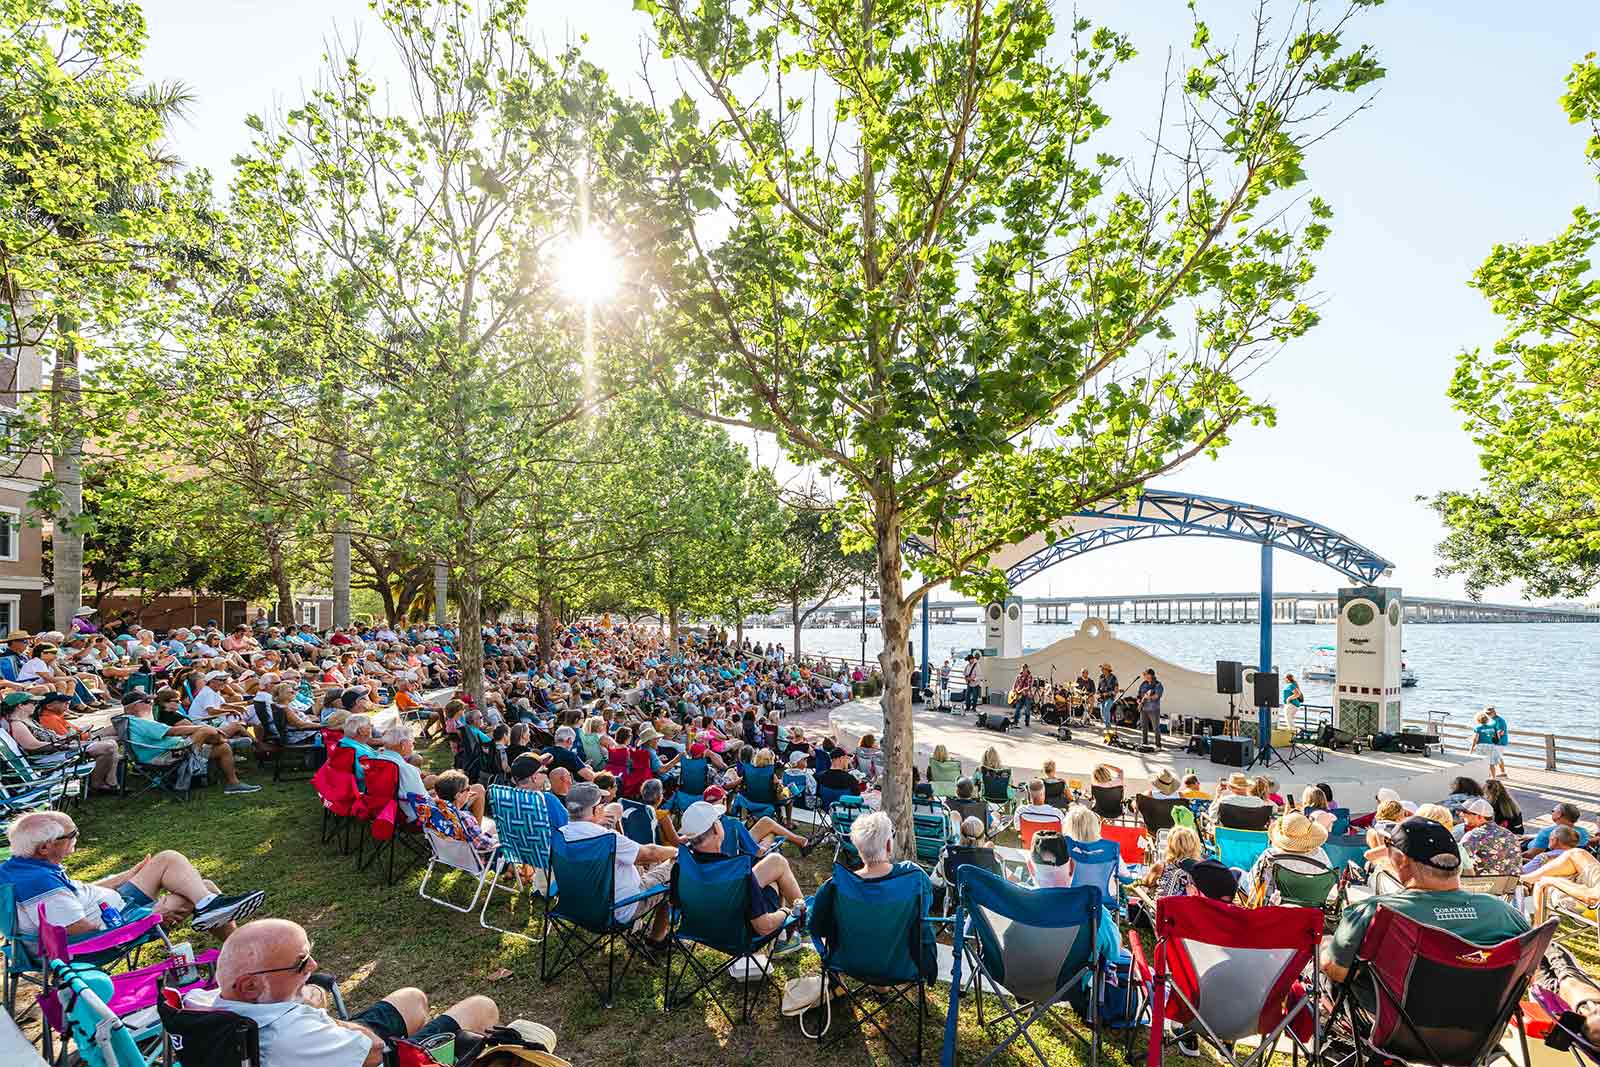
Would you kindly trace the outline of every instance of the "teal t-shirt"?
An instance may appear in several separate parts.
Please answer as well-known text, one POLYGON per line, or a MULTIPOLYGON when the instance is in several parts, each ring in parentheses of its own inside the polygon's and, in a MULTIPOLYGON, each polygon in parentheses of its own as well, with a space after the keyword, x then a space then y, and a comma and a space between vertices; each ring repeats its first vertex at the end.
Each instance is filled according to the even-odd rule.
POLYGON ((188 746, 189 742, 186 737, 169 734, 167 726, 161 722, 130 715, 127 719, 128 739, 139 759, 148 762, 154 761, 163 753, 188 746))
POLYGON ((1376 896, 1349 905, 1344 911, 1332 941, 1331 954, 1335 963, 1347 968, 1353 965, 1360 943, 1378 906, 1385 906, 1418 921, 1479 945, 1494 945, 1529 930, 1531 925, 1522 913, 1498 897, 1460 890, 1432 891, 1406 889, 1399 892, 1376 896))

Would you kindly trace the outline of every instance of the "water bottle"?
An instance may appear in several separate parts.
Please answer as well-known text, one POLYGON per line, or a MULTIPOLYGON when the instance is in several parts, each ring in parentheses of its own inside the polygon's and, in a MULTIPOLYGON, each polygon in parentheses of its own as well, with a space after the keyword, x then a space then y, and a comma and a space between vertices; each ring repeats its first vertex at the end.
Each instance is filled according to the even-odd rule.
POLYGON ((102 901, 99 905, 100 915, 105 929, 109 930, 123 925, 124 921, 121 911, 102 901))

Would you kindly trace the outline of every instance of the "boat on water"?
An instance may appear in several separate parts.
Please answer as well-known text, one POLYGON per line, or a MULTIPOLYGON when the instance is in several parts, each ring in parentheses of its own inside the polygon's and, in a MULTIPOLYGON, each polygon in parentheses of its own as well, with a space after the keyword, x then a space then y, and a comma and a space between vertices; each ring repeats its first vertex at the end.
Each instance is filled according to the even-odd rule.
MULTIPOLYGON (((1303 669, 1300 677, 1304 680, 1320 682, 1333 682, 1336 677, 1336 647, 1331 645, 1321 645, 1313 649, 1313 661, 1303 669)), ((1419 683, 1419 675, 1402 659, 1400 674, 1401 688, 1415 688, 1419 683)), ((1402 650, 1403 657, 1406 650, 1402 650)))

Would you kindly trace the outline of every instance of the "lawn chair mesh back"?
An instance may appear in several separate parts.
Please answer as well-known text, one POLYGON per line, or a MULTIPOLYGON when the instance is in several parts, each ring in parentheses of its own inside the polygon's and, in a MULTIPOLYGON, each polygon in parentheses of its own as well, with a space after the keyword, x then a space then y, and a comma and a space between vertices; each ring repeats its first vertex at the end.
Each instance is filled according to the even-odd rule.
POLYGON ((1060 833, 1062 829, 1062 822, 1058 816, 1041 817, 1022 812, 1018 816, 1016 825, 1022 848, 1026 850, 1031 848, 1034 836, 1041 831, 1060 833))
POLYGON ((1227 866, 1249 872, 1257 858, 1269 847, 1269 834, 1265 831, 1238 830, 1220 826, 1215 829, 1215 840, 1219 860, 1227 866))
POLYGON ((732 1025, 746 1021, 772 977, 768 957, 757 957, 761 980, 738 982, 740 1007, 737 1019, 718 994, 717 983, 726 973, 729 958, 709 967, 694 958, 694 947, 708 948, 728 958, 752 957, 779 934, 779 930, 765 937, 755 936, 748 920, 751 904, 753 857, 741 855, 703 863, 692 856, 688 846, 680 846, 671 889, 671 900, 676 920, 669 943, 664 1008, 668 1010, 688 1004, 704 989, 732 1025), (681 962, 682 968, 674 974, 674 962, 681 962))
POLYGON ((854 846, 851 842, 850 836, 855 820, 868 811, 860 796, 843 796, 829 806, 828 811, 831 830, 835 837, 835 851, 834 862, 838 863, 841 856, 845 857, 854 862, 859 862, 854 846))
POLYGON ((913 800, 913 820, 918 862, 925 867, 936 864, 945 846, 952 842, 948 811, 934 799, 919 799, 913 800))
POLYGON ((623 799, 621 802, 623 809, 621 828, 625 836, 639 844, 656 844, 658 824, 653 811, 649 806, 637 801, 623 799))
POLYGON ((1201 897, 1168 896, 1157 901, 1149 1067, 1159 1067, 1162 1060, 1162 1034, 1166 1025, 1194 1024, 1194 1030, 1230 1062, 1252 1063, 1270 1054, 1279 1036, 1288 1035, 1310 1056, 1315 1024, 1316 992, 1297 987, 1296 981, 1313 957, 1324 928, 1321 910, 1292 907, 1267 907, 1247 909, 1201 897), (1266 1035, 1254 1053, 1242 1061, 1234 1059, 1228 1044, 1256 1035, 1266 1035))
POLYGON ((342 833, 341 851, 348 851, 348 832, 361 794, 356 777, 356 750, 338 743, 342 735, 337 731, 323 731, 326 754, 324 762, 313 775, 311 781, 324 807, 322 840, 325 844, 342 833))
POLYGON ((955 791, 955 784, 961 776, 961 764, 956 760, 930 760, 928 766, 928 780, 932 784, 936 795, 951 796, 955 791))
POLYGON ((1354 863, 1358 869, 1364 869, 1366 864, 1365 853, 1368 848, 1364 835, 1356 834, 1336 837, 1331 835, 1324 843, 1323 850, 1328 856, 1333 869, 1342 873, 1350 863, 1354 863))
POLYGON ((524 867, 532 868, 538 880, 550 867, 549 853, 551 830, 546 794, 502 785, 491 785, 488 791, 488 801, 496 822, 500 863, 491 869, 480 917, 480 926, 533 941, 522 931, 494 926, 487 922, 487 912, 500 878, 509 872, 517 880, 510 890, 514 897, 520 886, 524 867))
MULTIPOLYGON (((1340 1003, 1349 1009, 1352 1028, 1359 1040, 1380 1055, 1443 1067, 1472 1067, 1494 1058, 1506 1025, 1516 1013, 1530 980, 1559 926, 1556 919, 1494 946, 1479 946, 1380 905, 1375 911, 1358 950, 1352 976, 1340 990, 1340 1003), (1369 981, 1375 993, 1370 1029, 1359 1017, 1360 1008, 1350 991, 1360 981, 1369 981)), ((1528 1062, 1524 1038, 1522 1063, 1528 1062)))
POLYGON ((742 763, 737 768, 744 785, 734 797, 734 806, 738 812, 751 818, 775 815, 777 802, 774 787, 776 765, 760 767, 742 763))
POLYGON ((1269 868, 1269 876, 1278 894, 1279 904, 1322 909, 1327 907, 1330 896, 1339 880, 1339 871, 1326 866, 1311 855, 1284 854, 1272 857, 1269 868))
POLYGON ((1091 785, 1092 809, 1103 820, 1118 820, 1124 815, 1124 787, 1120 785, 1109 786, 1099 785, 1091 785))
MULTIPOLYGON (((1186 802, 1180 798, 1157 798, 1149 794, 1139 794, 1134 797, 1135 806, 1145 828, 1151 835, 1175 826, 1174 811, 1180 809, 1188 814, 1186 802)), ((1189 825, 1193 825, 1191 814, 1189 825)))
POLYGON ((701 799, 707 786, 708 763, 705 758, 686 758, 679 761, 679 782, 677 790, 672 797, 671 808, 675 813, 682 813, 693 803, 701 799))
POLYGON ((168 1046, 168 1062, 175 1067, 258 1067, 261 1063, 258 1024, 250 1018, 221 1009, 197 1009, 184 1006, 176 990, 163 990, 158 1009, 168 1046))
POLYGON ((987 1064, 1020 1037, 1035 1051, 1042 1065, 1057 1061, 1046 1059, 1028 1030, 1082 983, 1091 982, 1089 1037, 1092 1064, 1098 1062, 1099 1034, 1096 1017, 1100 996, 1100 975, 1095 963, 1098 927, 1103 918, 1100 892, 1088 887, 1030 889, 1007 882, 1004 878, 974 866, 961 867, 958 878, 959 899, 954 939, 960 948, 954 964, 942 1062, 947 1067, 954 1063, 963 964, 970 968, 980 1024, 990 1027, 1009 1022, 1011 1031, 980 1061, 987 1064), (986 986, 1001 1002, 1001 1012, 985 1023, 982 996, 986 986))
POLYGON ((985 767, 979 767, 983 799, 1002 804, 1008 803, 1010 798, 1011 769, 997 770, 985 767))
POLYGON ((954 912, 960 868, 971 865, 997 876, 1003 876, 1003 867, 993 847, 952 845, 945 853, 943 865, 943 876, 947 887, 946 898, 946 912, 954 912))
MULTIPOLYGON (((110 931, 96 931, 69 937, 66 951, 57 950, 61 957, 75 956, 79 962, 109 968, 125 960, 135 964, 142 946, 163 935, 160 916, 147 908, 125 910, 123 924, 110 931)), ((38 939, 20 934, 14 884, 0 882, 0 933, 3 937, 6 962, 4 994, 6 1010, 12 1010, 20 982, 25 981, 43 988, 45 963, 41 956, 38 939)))
POLYGON ((104 972, 83 965, 57 961, 52 967, 52 985, 60 1001, 67 1029, 85 1067, 146 1067, 154 1058, 154 1054, 147 1056, 138 1046, 132 1032, 104 1001, 112 995, 112 981, 104 972))
MULTIPOLYGON (((927 984, 937 976, 937 954, 932 927, 927 921, 932 905, 932 885, 920 870, 905 865, 878 879, 864 879, 838 864, 813 899, 808 928, 826 974, 843 987, 847 996, 855 997, 870 987, 878 1007, 860 1012, 861 1020, 870 1022, 896 1051, 905 1056, 879 1016, 897 1002, 916 1003, 917 1014, 915 1062, 921 1062, 927 984)), ((832 987, 825 977, 824 988, 832 987)))
POLYGON ((1120 849, 1117 842, 1107 839, 1090 842, 1081 842, 1068 838, 1067 843, 1068 854, 1073 864, 1071 887, 1089 887, 1098 891, 1104 898, 1104 902, 1115 908, 1120 860, 1120 849))

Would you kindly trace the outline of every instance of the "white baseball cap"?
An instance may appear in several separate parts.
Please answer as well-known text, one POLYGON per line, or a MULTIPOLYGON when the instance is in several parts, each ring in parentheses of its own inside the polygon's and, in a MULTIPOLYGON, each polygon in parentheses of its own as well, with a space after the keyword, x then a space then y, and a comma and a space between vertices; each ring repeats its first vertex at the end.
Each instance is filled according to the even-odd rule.
POLYGON ((214 670, 204 675, 204 682, 210 682, 216 680, 229 678, 229 674, 225 671, 221 670, 214 670))
POLYGON ((704 801, 698 801, 690 805, 683 816, 680 833, 683 837, 692 839, 710 830, 720 820, 722 813, 718 807, 704 801))

